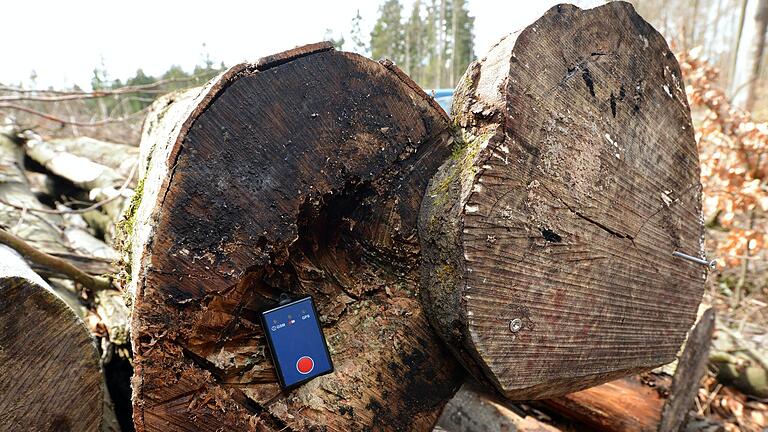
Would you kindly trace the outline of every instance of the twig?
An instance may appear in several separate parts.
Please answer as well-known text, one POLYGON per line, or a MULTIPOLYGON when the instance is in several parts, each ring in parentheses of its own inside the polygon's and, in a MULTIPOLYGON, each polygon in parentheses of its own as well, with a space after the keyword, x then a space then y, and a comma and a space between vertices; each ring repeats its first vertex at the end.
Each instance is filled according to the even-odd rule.
POLYGON ((108 279, 90 276, 68 262, 38 250, 20 238, 0 228, 0 242, 12 248, 29 260, 37 264, 64 274, 85 287, 94 291, 109 289, 113 287, 108 279))
POLYGON ((83 127, 96 127, 114 123, 121 123, 145 113, 149 107, 143 109, 127 116, 115 119, 110 118, 93 122, 83 122, 71 121, 29 108, 20 105, 0 103, 0 109, 8 109, 22 111, 48 120, 57 122, 63 125, 71 125, 83 127))
POLYGON ((16 95, 8 96, 0 96, 0 102, 15 101, 59 102, 71 100, 92 99, 118 95, 138 93, 156 93, 160 94, 169 92, 165 89, 159 89, 162 85, 173 83, 195 81, 210 74, 207 72, 184 78, 173 78, 157 81, 153 83, 133 86, 128 86, 110 90, 96 90, 91 92, 77 91, 35 90, 15 89, 11 87, 0 87, 0 91, 14 92, 21 94, 31 94, 35 93, 46 94, 56 94, 60 96, 20 96, 16 95))
POLYGON ((714 400, 718 393, 722 388, 722 384, 718 383, 713 391, 708 395, 704 405, 698 412, 700 415, 704 415, 710 408, 711 404, 714 400))
POLYGON ((14 208, 19 210, 48 214, 54 214, 58 215, 65 214, 83 214, 99 208, 121 197, 130 184, 134 177, 138 166, 138 160, 132 167, 128 176, 125 181, 118 190, 116 194, 108 198, 81 209, 74 209, 56 210, 40 208, 31 208, 17 205, 4 200, 0 198, 0 203, 14 208))

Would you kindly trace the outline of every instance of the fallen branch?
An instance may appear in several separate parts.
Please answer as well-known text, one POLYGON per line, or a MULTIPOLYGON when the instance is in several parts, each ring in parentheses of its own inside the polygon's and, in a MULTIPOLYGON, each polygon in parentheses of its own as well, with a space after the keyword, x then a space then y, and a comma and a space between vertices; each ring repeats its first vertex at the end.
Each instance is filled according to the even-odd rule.
POLYGON ((12 248, 29 260, 36 264, 44 266, 55 270, 69 277, 89 289, 96 291, 112 288, 111 282, 106 278, 90 276, 66 261, 43 252, 42 252, 31 246, 24 240, 10 233, 4 229, 0 229, 0 242, 12 248))
POLYGON ((141 110, 127 116, 115 119, 111 118, 93 122, 83 122, 71 121, 29 108, 19 105, 2 103, 0 106, 0 110, 5 109, 16 110, 28 113, 48 120, 57 122, 63 125, 70 125, 82 127, 97 127, 113 123, 119 123, 127 121, 135 117, 138 117, 146 112, 147 108, 141 110))

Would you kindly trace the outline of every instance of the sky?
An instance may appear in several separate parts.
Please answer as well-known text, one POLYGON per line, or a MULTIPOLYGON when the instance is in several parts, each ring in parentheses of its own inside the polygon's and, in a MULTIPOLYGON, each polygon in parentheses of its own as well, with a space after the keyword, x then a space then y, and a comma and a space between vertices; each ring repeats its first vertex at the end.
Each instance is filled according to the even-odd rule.
MULTIPOLYGON (((348 35, 352 19, 359 10, 363 20, 362 32, 367 35, 373 26, 381 0, 311 0, 245 1, 223 0, 210 1, 132 0, 128 1, 94 0, 6 0, 2 6, 4 19, 0 27, 0 38, 3 42, 3 60, 0 66, 0 83, 42 88, 62 88, 76 85, 89 89, 94 68, 104 65, 110 79, 131 77, 139 67, 148 75, 160 75, 172 65, 178 65, 190 72, 196 64, 201 64, 206 53, 217 64, 222 61, 228 66, 323 39, 329 28, 335 38, 348 35), (32 83, 33 70, 37 78, 32 83)), ((476 56, 481 57, 500 38, 529 24, 557 2, 550 0, 468 0, 470 15, 475 17, 476 56)), ((570 1, 585 8, 603 4, 602 0, 570 1)), ((409 15, 413 0, 403 0, 404 16, 409 15)))

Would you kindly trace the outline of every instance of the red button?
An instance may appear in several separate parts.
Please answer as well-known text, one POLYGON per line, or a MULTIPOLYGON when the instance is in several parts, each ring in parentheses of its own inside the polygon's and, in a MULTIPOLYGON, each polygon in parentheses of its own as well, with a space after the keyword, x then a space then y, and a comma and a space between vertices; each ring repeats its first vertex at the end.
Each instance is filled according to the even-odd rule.
POLYGON ((303 356, 297 361, 296 366, 297 370, 302 374, 307 374, 311 372, 314 368, 314 362, 312 358, 308 356, 303 356))

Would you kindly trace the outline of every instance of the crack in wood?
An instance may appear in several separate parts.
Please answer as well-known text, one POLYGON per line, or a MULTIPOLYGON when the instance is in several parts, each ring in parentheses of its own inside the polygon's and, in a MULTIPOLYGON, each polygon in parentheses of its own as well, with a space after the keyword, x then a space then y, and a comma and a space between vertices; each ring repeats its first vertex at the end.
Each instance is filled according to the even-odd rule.
POLYGON ((541 186, 550 193, 553 197, 561 202, 570 211, 576 215, 580 218, 596 226, 602 230, 610 234, 615 237, 622 239, 627 239, 631 241, 634 246, 634 236, 627 234, 623 234, 608 227, 602 223, 586 215, 575 209, 561 198, 552 192, 547 186, 542 183, 541 186))

